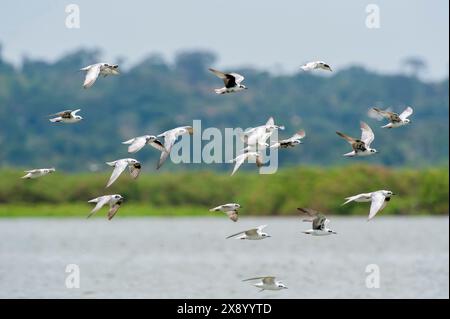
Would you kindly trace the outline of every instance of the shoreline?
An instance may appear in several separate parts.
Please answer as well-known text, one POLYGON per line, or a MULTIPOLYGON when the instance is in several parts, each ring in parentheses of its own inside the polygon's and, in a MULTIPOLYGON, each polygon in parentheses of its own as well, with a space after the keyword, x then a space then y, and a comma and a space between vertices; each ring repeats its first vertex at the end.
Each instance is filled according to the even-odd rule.
MULTIPOLYGON (((85 218, 94 206, 83 203, 72 203, 70 204, 38 204, 34 205, 28 204, 0 204, 0 219, 17 218, 59 218, 63 219, 70 218, 85 218)), ((125 204, 121 207, 116 217, 125 218, 158 217, 189 217, 198 217, 227 218, 226 215, 219 212, 209 212, 208 207, 186 206, 172 206, 156 207, 144 204, 125 204)), ((300 216, 297 212, 272 214, 274 213, 258 213, 247 211, 243 209, 240 212, 240 218, 250 217, 255 218, 259 217, 264 218, 299 218, 300 216)), ((395 213, 386 209, 379 216, 394 217, 447 217, 448 219, 449 214, 432 214, 423 212, 409 213, 395 213)), ((335 218, 345 217, 366 218, 366 214, 357 213, 353 214, 331 213, 328 216, 335 218)), ((90 218, 97 218, 101 217, 105 218, 107 210, 104 208, 90 218)))

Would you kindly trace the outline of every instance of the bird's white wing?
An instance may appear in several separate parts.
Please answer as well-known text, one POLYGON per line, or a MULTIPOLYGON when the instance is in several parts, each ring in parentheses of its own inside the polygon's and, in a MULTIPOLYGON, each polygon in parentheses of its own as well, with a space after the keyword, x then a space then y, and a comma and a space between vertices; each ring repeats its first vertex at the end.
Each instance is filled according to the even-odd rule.
POLYGON ((126 168, 128 165, 128 163, 126 161, 122 160, 118 161, 117 161, 115 165, 114 170, 108 182, 106 187, 108 187, 114 183, 120 175, 126 168))
POLYGON ((236 208, 236 204, 228 203, 230 204, 225 204, 218 207, 220 207, 226 209, 232 209, 236 208))
POLYGON ((130 139, 126 141, 122 142, 122 144, 124 144, 128 145, 133 143, 133 141, 137 138, 134 138, 130 139))
POLYGON ((268 131, 270 132, 264 132, 260 135, 257 138, 257 144, 261 145, 265 145, 267 140, 271 137, 274 131, 272 130, 268 131))
POLYGON ((297 131, 294 135, 287 139, 279 141, 281 142, 279 143, 286 143, 294 141, 303 139, 305 136, 305 131, 303 130, 297 131))
POLYGON ((261 134, 261 130, 265 130, 265 126, 258 126, 260 127, 256 127, 250 128, 241 133, 240 134, 240 139, 245 143, 249 143, 250 141, 250 144, 255 143, 255 139, 257 135, 261 134))
POLYGON ((372 194, 372 199, 371 204, 370 211, 369 215, 368 220, 371 220, 383 207, 385 203, 385 196, 380 192, 376 192, 372 194))
POLYGON ((37 173, 41 170, 39 169, 31 169, 33 170, 27 170, 23 172, 34 174, 32 173, 37 173))
POLYGON ((365 198, 369 196, 369 194, 363 194, 365 193, 361 194, 360 194, 344 198, 347 200, 341 205, 345 205, 350 202, 358 200, 362 198, 365 198))
POLYGON ((275 277, 273 276, 264 276, 260 277, 256 277, 250 278, 243 280, 244 281, 262 280, 263 283, 269 285, 273 285, 275 282, 275 277))
POLYGON ((91 212, 87 217, 88 218, 90 217, 103 207, 110 199, 110 196, 106 195, 108 196, 103 196, 99 198, 93 200, 98 200, 96 203, 96 205, 91 212))
POLYGON ((160 158, 160 159, 157 165, 157 169, 159 169, 164 163, 167 159, 173 146, 174 145, 177 138, 176 133, 177 132, 171 131, 167 132, 164 136, 164 147, 166 151, 162 152, 160 158))
POLYGON ((263 145, 267 139, 270 135, 270 134, 266 132, 265 126, 261 126, 263 127, 258 127, 256 128, 246 135, 246 137, 244 141, 246 143, 250 146, 256 146, 254 145, 259 144, 263 145))
POLYGON ((317 64, 316 62, 309 62, 300 67, 302 70, 307 71, 311 70, 315 68, 317 64))
POLYGON ((263 231, 262 230, 267 227, 267 225, 261 225, 257 227, 258 232, 259 231, 263 231))
POLYGON ((222 209, 223 205, 218 206, 210 209, 208 210, 212 212, 214 211, 217 211, 222 209))
POLYGON ((99 75, 100 71, 100 64, 96 65, 94 65, 87 71, 83 85, 84 88, 90 88, 95 82, 99 75))
POLYGON ((244 162, 247 158, 247 154, 243 154, 236 157, 235 162, 236 160, 236 162, 233 170, 231 176, 235 174, 235 173, 244 162))
POLYGON ((413 112, 413 109, 412 108, 408 106, 399 116, 402 120, 404 120, 408 118, 413 112))
MULTIPOLYGON (((144 136, 140 136, 133 139, 130 146, 128 147, 128 151, 129 153, 133 153, 137 152, 143 148, 146 144, 146 139, 144 136)), ((129 142, 128 140, 127 142, 129 142)))
POLYGON ((246 231, 242 231, 237 233, 236 233, 232 235, 226 237, 226 239, 228 239, 242 234, 246 233, 246 231))
POLYGON ((238 84, 239 85, 245 78, 245 77, 239 74, 235 73, 231 73, 229 74, 235 77, 235 81, 237 85, 238 84))
POLYGON ((282 145, 280 144, 287 141, 281 141, 276 143, 275 143, 271 145, 270 144, 270 148, 274 149, 272 148, 278 148, 282 145))
POLYGON ((261 146, 265 145, 266 140, 273 134, 273 129, 268 130, 267 128, 271 126, 273 122, 273 118, 270 118, 267 122, 267 124, 250 129, 245 132, 244 131, 245 136, 242 140, 250 146, 254 146, 258 143, 260 147, 261 146))
POLYGON ((81 109, 77 109, 71 112, 72 117, 73 116, 75 116, 77 112, 78 113, 80 110, 81 112, 81 109))
POLYGON ((290 138, 294 140, 300 139, 303 139, 306 135, 305 131, 303 130, 301 130, 297 132, 290 138))
POLYGON ((272 117, 270 117, 266 123, 266 126, 273 126, 274 124, 274 118, 272 117))
POLYGON ((373 132, 371 128, 364 122, 361 122, 360 124, 362 133, 361 136, 361 140, 365 143, 367 147, 370 147, 370 145, 373 141, 375 137, 373 132))

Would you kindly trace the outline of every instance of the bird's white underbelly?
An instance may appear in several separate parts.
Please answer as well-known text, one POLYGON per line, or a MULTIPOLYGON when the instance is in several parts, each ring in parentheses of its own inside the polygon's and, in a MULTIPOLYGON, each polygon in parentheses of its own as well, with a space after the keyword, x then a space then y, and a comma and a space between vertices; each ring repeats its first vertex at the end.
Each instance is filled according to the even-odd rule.
POLYGON ((356 154, 354 155, 359 156, 368 156, 374 154, 372 153, 368 150, 364 150, 366 151, 360 151, 356 152, 356 154))
POLYGON ((321 230, 313 230, 311 233, 311 235, 316 236, 326 236, 331 234, 330 232, 321 230))
POLYGON ((283 289, 274 285, 268 285, 260 283, 255 284, 253 285, 255 286, 262 289, 269 290, 279 290, 283 289))
POLYGON ((240 239, 255 240, 260 240, 264 237, 258 236, 250 236, 244 235, 240 237, 240 239))
POLYGON ((72 119, 74 118, 68 119, 64 119, 64 117, 61 121, 64 123, 75 123, 79 121, 78 119, 72 119))
POLYGON ((228 88, 226 88, 226 91, 229 92, 235 92, 243 90, 243 89, 237 86, 236 87, 228 88))
POLYGON ((389 123, 391 124, 390 127, 395 128, 397 128, 405 125, 405 123, 403 122, 397 122, 395 123, 389 123))
POLYGON ((48 173, 40 172, 38 173, 36 173, 30 174, 30 178, 32 178, 32 179, 40 177, 45 175, 48 173))

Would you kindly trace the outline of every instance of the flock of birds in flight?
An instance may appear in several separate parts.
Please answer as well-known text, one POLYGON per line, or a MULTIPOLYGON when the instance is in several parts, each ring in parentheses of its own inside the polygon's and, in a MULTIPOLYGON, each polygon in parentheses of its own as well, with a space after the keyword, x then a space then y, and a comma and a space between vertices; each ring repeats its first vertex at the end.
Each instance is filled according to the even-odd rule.
MULTIPOLYGON (((241 136, 242 141, 247 145, 237 157, 231 161, 235 163, 232 176, 246 160, 255 160, 257 167, 263 166, 261 151, 267 149, 281 149, 293 147, 300 144, 305 136, 305 130, 300 130, 291 137, 269 145, 267 141, 275 130, 284 130, 284 126, 276 126, 272 117, 265 124, 246 130, 241 136)), ((182 126, 164 132, 156 136, 152 135, 138 136, 123 142, 128 148, 128 153, 136 153, 148 144, 162 153, 157 164, 157 170, 161 167, 168 157, 174 144, 180 136, 187 134, 193 135, 193 128, 189 126, 182 126), (164 145, 159 139, 164 138, 164 145)), ((375 136, 372 130, 366 122, 360 122, 361 138, 355 138, 340 132, 335 132, 351 145, 352 151, 342 155, 348 157, 370 156, 379 152, 371 146, 375 136)), ((343 205, 353 202, 371 202, 368 220, 372 218, 387 205, 394 193, 388 190, 379 190, 347 197, 343 205)), ((302 221, 312 222, 312 228, 303 233, 316 236, 325 236, 337 233, 328 228, 329 219, 319 212, 309 208, 298 208, 299 212, 307 217, 302 221)), ((384 110, 374 107, 369 111, 369 115, 379 120, 385 117, 389 122, 381 128, 396 128, 406 125, 411 122, 408 118, 413 112, 412 108, 408 107, 400 114, 388 110, 384 110)), ((93 86, 99 76, 119 75, 118 64, 96 63, 79 70, 86 72, 83 87, 87 89, 93 86)), ((132 178, 136 179, 139 175, 142 167, 140 162, 133 158, 125 158, 105 163, 115 169, 105 187, 110 187, 127 168, 132 178)), ((209 70, 223 81, 225 86, 214 90, 216 94, 224 94, 242 91, 248 88, 242 84, 245 78, 237 73, 226 73, 210 68, 209 70)), ((120 194, 101 196, 88 201, 96 205, 87 217, 92 216, 105 205, 109 204, 108 219, 112 219, 117 212, 124 199, 120 194)), ((276 290, 287 289, 286 285, 272 276, 264 276, 246 279, 243 281, 257 281, 254 285, 262 290, 276 290)), ((263 231, 268 225, 262 225, 255 228, 242 231, 227 237, 248 240, 259 240, 272 237, 263 231)), ((76 123, 84 119, 78 113, 80 109, 67 110, 51 115, 50 123, 76 123)), ((234 222, 238 222, 238 212, 241 207, 238 203, 228 203, 209 210, 213 212, 223 212, 234 222)), ((332 71, 331 67, 323 61, 314 61, 301 66, 302 71, 310 71, 318 69, 332 71)), ((26 170, 26 175, 21 178, 34 179, 54 172, 55 168, 26 170)))

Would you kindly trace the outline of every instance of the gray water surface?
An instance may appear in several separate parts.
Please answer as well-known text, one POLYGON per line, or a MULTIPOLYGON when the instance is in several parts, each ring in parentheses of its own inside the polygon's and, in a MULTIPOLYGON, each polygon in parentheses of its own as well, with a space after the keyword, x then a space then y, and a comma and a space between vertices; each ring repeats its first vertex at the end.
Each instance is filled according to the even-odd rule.
POLYGON ((345 218, 333 217, 330 225, 339 235, 323 237, 313 237, 300 233, 311 226, 293 218, 242 218, 236 224, 225 218, 124 218, 119 215, 111 221, 104 219, 0 219, 0 298, 449 298, 449 217, 377 217, 369 223, 363 218, 345 218), (276 275, 288 286, 287 290, 261 292, 243 279, 261 275, 276 275), (267 223, 266 231, 273 237, 261 241, 225 240, 226 235, 267 223), (67 264, 77 264, 80 270, 80 288, 66 289, 67 264), (380 269, 380 288, 366 288, 366 276, 366 267, 373 264, 380 269))

